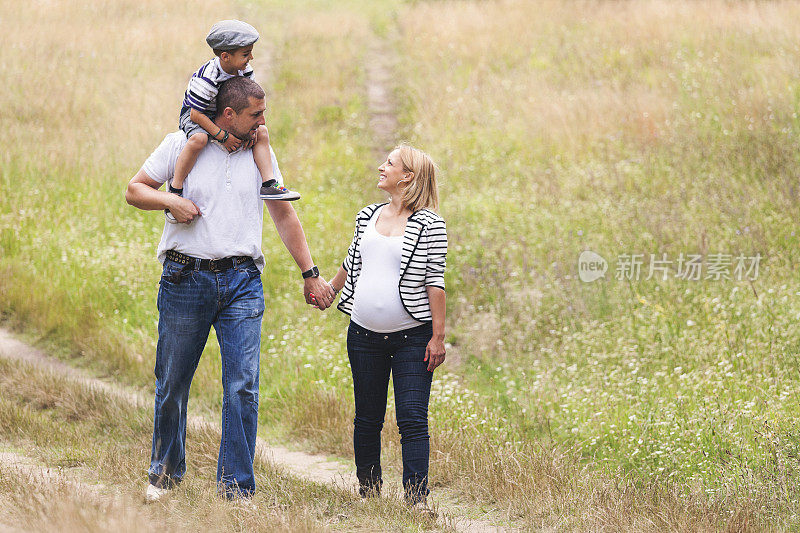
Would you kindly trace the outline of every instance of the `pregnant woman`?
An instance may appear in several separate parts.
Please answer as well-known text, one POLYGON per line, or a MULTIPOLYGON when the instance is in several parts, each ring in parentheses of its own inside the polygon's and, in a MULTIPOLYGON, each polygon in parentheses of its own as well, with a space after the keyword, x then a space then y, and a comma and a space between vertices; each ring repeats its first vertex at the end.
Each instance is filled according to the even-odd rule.
POLYGON ((403 144, 394 149, 380 167, 377 187, 389 194, 389 203, 368 205, 357 214, 354 236, 343 264, 331 282, 334 291, 343 293, 337 308, 351 316, 347 339, 347 347, 354 383, 355 405, 354 436, 354 452, 361 497, 379 496, 382 483, 380 456, 380 440, 386 409, 389 375, 393 378, 397 421, 401 438, 403 465, 403 484, 406 502, 422 510, 427 510, 429 450, 428 408, 433 370, 444 361, 445 295, 444 275, 447 247, 445 220, 431 210, 439 206, 434 164, 425 152, 403 144))

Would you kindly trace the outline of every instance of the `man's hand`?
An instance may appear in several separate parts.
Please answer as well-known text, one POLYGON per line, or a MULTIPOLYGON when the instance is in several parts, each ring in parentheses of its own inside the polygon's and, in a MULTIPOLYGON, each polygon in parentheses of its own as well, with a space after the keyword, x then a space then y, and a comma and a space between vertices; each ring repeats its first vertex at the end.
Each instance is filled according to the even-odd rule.
POLYGON ((224 147, 229 151, 227 152, 232 152, 239 148, 242 144, 242 140, 230 133, 227 140, 224 144, 223 142, 224 147))
POLYGON ((175 195, 170 195, 173 197, 170 200, 168 208, 178 223, 191 223, 194 219, 194 218, 202 215, 198 207, 191 200, 175 195))
POLYGON ((331 306, 335 298, 335 293, 326 280, 320 276, 316 278, 308 278, 304 280, 304 294, 306 303, 313 305, 321 310, 324 310, 331 306))

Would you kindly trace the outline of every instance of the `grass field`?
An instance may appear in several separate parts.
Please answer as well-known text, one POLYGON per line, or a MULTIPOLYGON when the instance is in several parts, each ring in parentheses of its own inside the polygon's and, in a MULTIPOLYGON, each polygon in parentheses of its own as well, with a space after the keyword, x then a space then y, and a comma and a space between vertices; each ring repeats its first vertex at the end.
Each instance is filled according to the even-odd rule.
MULTIPOLYGON (((376 162, 366 98, 365 52, 375 38, 387 42, 401 139, 427 150, 441 166, 441 212, 448 224, 448 362, 436 374, 431 405, 431 483, 454 490, 467 501, 501 507, 527 528, 566 530, 797 530, 800 429, 800 297, 798 216, 800 8, 796 3, 670 2, 427 1, 171 2, 113 0, 98 8, 75 2, 4 3, 0 9, 6 28, 0 71, 7 82, 0 106, 0 312, 8 324, 73 364, 134 386, 152 387, 159 266, 153 255, 164 223, 161 213, 143 213, 124 204, 124 186, 165 134, 174 129, 187 75, 210 55, 202 40, 213 21, 235 17, 250 21, 261 31, 253 65, 268 94, 268 124, 284 177, 304 198, 296 204, 317 264, 330 277, 346 251, 357 209, 382 197, 374 190, 376 162), (593 250, 610 263, 605 278, 589 284, 578 279, 578 255, 593 250), (644 254, 640 279, 616 279, 623 254, 644 254), (700 280, 676 278, 680 254, 702 256, 700 280), (736 279, 735 256, 761 256, 758 274, 736 279), (671 261, 666 275, 648 277, 652 256, 671 261), (714 263, 728 269, 713 276, 714 263)), ((264 231, 266 312, 262 348, 261 433, 268 438, 299 443, 312 451, 351 456, 352 389, 344 344, 345 317, 336 311, 314 313, 303 303, 296 267, 267 220, 264 231)), ((0 404, 0 436, 10 447, 33 443, 39 460, 54 461, 76 444, 66 432, 62 444, 40 437, 61 424, 98 442, 110 457, 147 445, 147 412, 120 415, 128 430, 73 417, 67 405, 36 402, 34 391, 14 390, 0 404)), ((338 527, 327 519, 348 496, 302 486, 290 504, 275 504, 276 529, 368 528, 371 520, 388 520, 389 528, 423 527, 388 510, 371 510, 338 527)), ((212 528, 246 529, 211 499, 209 459, 203 455, 187 497, 212 528)), ((193 386, 193 402, 212 412, 220 406, 219 351, 211 338, 193 386)), ((145 455, 127 461, 119 485, 144 484, 145 455)), ((387 462, 400 465, 396 430, 385 429, 387 462)), ((0 379, 8 384, 26 377, 15 365, 0 365, 0 379)), ((0 487, 26 513, 22 490, 3 482, 0 487)), ((91 469, 99 458, 81 455, 75 459, 91 469)), ((262 468, 266 486, 284 481, 262 468)))

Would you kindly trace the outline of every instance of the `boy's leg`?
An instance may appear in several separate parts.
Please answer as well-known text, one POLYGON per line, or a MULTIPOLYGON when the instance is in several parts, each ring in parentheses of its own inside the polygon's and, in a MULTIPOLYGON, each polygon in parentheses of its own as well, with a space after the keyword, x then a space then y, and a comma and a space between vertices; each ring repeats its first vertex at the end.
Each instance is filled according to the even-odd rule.
POLYGON ((219 489, 226 497, 250 496, 256 488, 253 466, 255 455, 258 416, 260 340, 262 319, 265 306, 260 272, 252 261, 223 272, 225 292, 220 297, 221 308, 214 324, 221 350, 223 391, 222 432, 218 461, 217 478, 219 489))
POLYGON ((259 171, 262 177, 262 183, 274 179, 274 170, 272 164, 269 147, 269 136, 268 129, 263 125, 258 128, 256 143, 253 146, 253 156, 259 171))
POLYGON ((188 396, 191 382, 209 333, 212 318, 216 309, 215 302, 216 286, 203 272, 185 272, 182 265, 166 260, 164 266, 158 296, 159 321, 158 326, 159 334, 155 367, 156 387, 154 411, 154 427, 149 474, 150 483, 160 488, 170 488, 181 480, 185 471, 185 448, 188 396))
POLYGON ((185 180, 195 163, 199 154, 208 142, 208 136, 206 132, 202 131, 191 135, 188 139, 186 144, 181 151, 177 159, 174 176, 172 180, 172 187, 181 190, 185 180))
POLYGON ((262 125, 258 130, 256 142, 253 146, 253 156, 262 179, 262 184, 259 195, 259 199, 270 200, 277 200, 292 201, 300 198, 300 194, 290 190, 278 183, 274 177, 274 168, 272 162, 272 156, 269 144, 269 136, 267 128, 262 125))

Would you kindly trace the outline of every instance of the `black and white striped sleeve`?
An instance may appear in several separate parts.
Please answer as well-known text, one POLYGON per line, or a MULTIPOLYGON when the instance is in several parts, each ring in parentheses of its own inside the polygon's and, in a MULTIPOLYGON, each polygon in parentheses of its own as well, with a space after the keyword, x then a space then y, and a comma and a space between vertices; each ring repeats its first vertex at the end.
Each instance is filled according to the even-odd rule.
POLYGON ((346 256, 341 266, 349 273, 352 271, 355 252, 357 244, 359 225, 358 226, 359 221, 357 215, 354 230, 354 234, 346 256))
POLYGON ((427 259, 425 281, 425 286, 434 286, 445 290, 445 284, 444 275, 446 264, 447 243, 446 225, 443 219, 436 219, 426 228, 427 244, 427 259))

